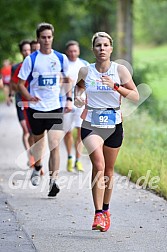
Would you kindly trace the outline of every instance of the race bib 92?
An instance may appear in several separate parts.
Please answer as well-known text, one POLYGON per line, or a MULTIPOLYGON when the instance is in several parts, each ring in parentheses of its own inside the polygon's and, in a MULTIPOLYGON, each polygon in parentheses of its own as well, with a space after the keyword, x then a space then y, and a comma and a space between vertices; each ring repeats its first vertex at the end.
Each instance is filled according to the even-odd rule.
POLYGON ((91 124, 91 126, 101 128, 114 128, 115 126, 116 118, 116 114, 115 110, 98 110, 94 109, 92 113, 91 124))

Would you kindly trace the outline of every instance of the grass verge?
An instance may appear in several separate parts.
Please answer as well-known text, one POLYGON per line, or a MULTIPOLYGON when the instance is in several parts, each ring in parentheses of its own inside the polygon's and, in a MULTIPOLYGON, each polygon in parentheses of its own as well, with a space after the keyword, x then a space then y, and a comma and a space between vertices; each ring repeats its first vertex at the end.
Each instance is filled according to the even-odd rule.
POLYGON ((131 116, 130 120, 126 120, 124 123, 124 133, 125 137, 116 163, 116 171, 122 175, 127 176, 129 172, 131 173, 130 180, 134 182, 138 186, 152 190, 167 199, 167 188, 166 184, 167 178, 167 162, 166 158, 167 150, 167 143, 165 139, 167 139, 166 125, 161 123, 161 124, 155 123, 153 119, 146 112, 142 112, 131 116))

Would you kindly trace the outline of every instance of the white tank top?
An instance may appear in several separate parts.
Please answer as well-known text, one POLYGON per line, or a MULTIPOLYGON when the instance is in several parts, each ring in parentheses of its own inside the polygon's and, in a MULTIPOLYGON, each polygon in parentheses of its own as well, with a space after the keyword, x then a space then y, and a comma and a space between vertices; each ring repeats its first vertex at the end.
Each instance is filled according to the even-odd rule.
MULTIPOLYGON (((85 80, 85 90, 87 97, 87 105, 92 108, 118 108, 120 105, 120 94, 116 91, 106 85, 102 84, 100 77, 107 75, 110 76, 113 81, 117 83, 121 84, 117 69, 118 65, 117 63, 111 61, 111 65, 107 72, 103 73, 98 72, 96 68, 95 67, 95 63, 89 65, 88 68, 88 73, 85 80)), ((121 110, 119 109, 117 110, 116 111, 116 123, 114 124, 118 124, 122 122, 121 110)), ((89 122, 91 122, 92 113, 91 109, 90 111, 89 109, 86 117, 85 120, 89 122)))

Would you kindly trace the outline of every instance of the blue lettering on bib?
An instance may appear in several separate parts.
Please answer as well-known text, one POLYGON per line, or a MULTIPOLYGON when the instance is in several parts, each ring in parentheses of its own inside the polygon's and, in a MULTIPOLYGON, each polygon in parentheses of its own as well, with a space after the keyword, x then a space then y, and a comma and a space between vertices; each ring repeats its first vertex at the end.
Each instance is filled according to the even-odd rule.
POLYGON ((116 114, 115 110, 111 109, 113 110, 97 110, 95 109, 92 111, 91 126, 101 128, 114 128, 115 126, 116 118, 116 114))
POLYGON ((105 86, 99 85, 97 85, 97 90, 108 91, 106 90, 111 90, 113 89, 108 86, 107 86, 103 85, 105 86))
POLYGON ((38 79, 38 83, 40 87, 55 86, 56 84, 56 76, 52 75, 54 76, 47 76, 39 75, 38 79))

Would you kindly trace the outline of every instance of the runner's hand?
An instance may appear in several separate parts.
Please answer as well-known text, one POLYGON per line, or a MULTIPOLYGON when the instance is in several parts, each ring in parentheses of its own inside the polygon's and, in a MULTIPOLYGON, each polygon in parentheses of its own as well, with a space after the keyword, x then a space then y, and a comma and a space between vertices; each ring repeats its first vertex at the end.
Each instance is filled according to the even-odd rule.
POLYGON ((41 99, 35 96, 34 97, 30 96, 28 99, 28 101, 36 103, 36 102, 41 101, 41 99))
POLYGON ((72 111, 72 105, 73 105, 72 101, 68 101, 70 100, 66 101, 66 104, 64 109, 64 113, 68 113, 72 111))
POLYGON ((106 85, 113 89, 114 87, 114 83, 110 77, 111 76, 102 76, 101 78, 103 86, 104 85, 106 85))
POLYGON ((86 104, 85 99, 84 99, 80 96, 76 96, 74 99, 74 105, 79 108, 80 108, 84 105, 86 104))
POLYGON ((7 106, 10 106, 13 102, 13 97, 9 96, 11 97, 8 97, 6 102, 7 106))

